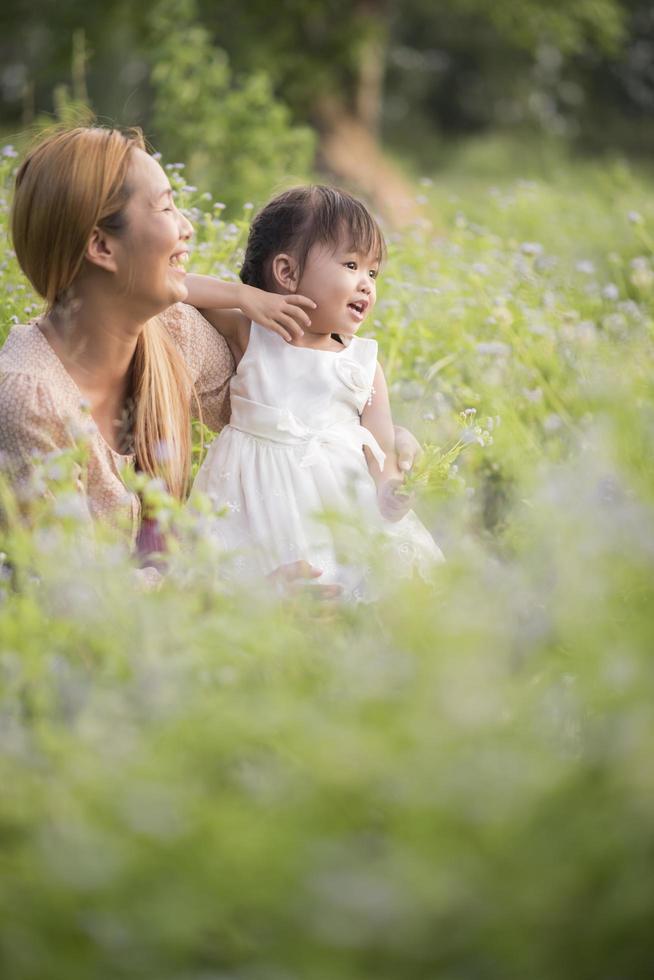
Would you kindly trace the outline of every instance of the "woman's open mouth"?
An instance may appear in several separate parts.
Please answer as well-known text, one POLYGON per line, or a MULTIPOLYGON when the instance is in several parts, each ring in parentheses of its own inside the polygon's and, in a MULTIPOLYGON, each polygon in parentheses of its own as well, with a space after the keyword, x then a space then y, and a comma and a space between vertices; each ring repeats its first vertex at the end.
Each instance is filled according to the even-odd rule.
POLYGON ((185 274, 186 272, 185 266, 189 257, 189 253, 186 249, 172 255, 169 260, 169 264, 174 270, 185 274))

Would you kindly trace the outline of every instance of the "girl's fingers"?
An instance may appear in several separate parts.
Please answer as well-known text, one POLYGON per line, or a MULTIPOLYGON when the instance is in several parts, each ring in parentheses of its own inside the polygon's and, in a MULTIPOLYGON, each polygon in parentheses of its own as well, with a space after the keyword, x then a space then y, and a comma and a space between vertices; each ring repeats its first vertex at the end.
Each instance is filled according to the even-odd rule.
POLYGON ((421 452, 421 446, 410 432, 402 427, 396 425, 395 430, 395 448, 398 460, 398 465, 400 470, 405 472, 410 471, 421 452))
POLYGON ((294 321, 298 323, 300 327, 311 327, 311 320, 305 311, 298 306, 291 304, 287 304, 287 309, 284 310, 285 314, 294 319, 294 321))
POLYGON ((310 588, 310 594, 315 595, 319 598, 325 600, 339 598, 343 592, 341 585, 316 585, 314 586, 307 587, 307 592, 310 588))
POLYGON ((277 571, 282 574, 287 581, 291 581, 316 578, 322 576, 322 570, 315 567, 305 560, 297 560, 297 561, 281 566, 277 571))
POLYGON ((280 324, 273 320, 268 320, 264 325, 273 332, 279 335, 283 339, 287 342, 291 342, 293 338, 280 324))
POLYGON ((307 297, 297 294, 289 294, 285 296, 286 301, 292 304, 305 307, 309 309, 316 309, 317 305, 315 302, 307 297))
POLYGON ((276 322, 291 335, 288 339, 303 337, 303 330, 293 318, 288 314, 281 312, 276 317, 276 322))

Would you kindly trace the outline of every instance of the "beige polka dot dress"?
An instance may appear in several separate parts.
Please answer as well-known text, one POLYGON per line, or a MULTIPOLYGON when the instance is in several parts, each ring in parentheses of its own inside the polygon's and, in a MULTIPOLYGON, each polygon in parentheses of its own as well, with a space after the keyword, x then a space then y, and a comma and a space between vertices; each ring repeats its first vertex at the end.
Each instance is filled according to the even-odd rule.
MULTIPOLYGON (((133 454, 116 452, 106 442, 84 408, 81 392, 35 322, 14 326, 0 352, 0 462, 3 474, 10 479, 18 494, 25 491, 37 457, 72 447, 80 433, 87 432, 90 445, 88 470, 80 489, 91 517, 125 529, 134 542, 141 522, 139 497, 127 489, 121 477, 121 470, 134 460, 133 454)), ((229 421, 229 382, 234 370, 233 358, 225 341, 197 310, 184 304, 175 304, 160 317, 188 367, 201 405, 203 421, 212 429, 218 430, 229 421)))

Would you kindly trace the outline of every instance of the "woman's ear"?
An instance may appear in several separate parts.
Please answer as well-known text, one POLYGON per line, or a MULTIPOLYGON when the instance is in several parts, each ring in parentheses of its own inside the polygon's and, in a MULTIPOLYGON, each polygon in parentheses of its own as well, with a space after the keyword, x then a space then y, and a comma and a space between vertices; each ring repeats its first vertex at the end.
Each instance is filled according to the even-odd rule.
POLYGON ((97 226, 92 231, 87 245, 85 256, 88 262, 107 271, 116 272, 118 267, 117 265, 114 240, 107 233, 97 226))
POLYGON ((298 263, 292 256, 286 253, 280 253, 273 258, 271 265, 271 273, 274 285, 281 288, 286 292, 293 293, 297 291, 298 281, 298 263))

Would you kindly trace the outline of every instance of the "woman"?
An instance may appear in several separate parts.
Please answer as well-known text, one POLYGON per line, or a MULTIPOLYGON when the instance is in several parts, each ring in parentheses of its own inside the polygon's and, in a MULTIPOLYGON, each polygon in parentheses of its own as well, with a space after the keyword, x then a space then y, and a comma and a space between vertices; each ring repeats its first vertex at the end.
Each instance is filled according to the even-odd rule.
MULTIPOLYGON (((141 521, 140 498, 124 486, 120 471, 129 463, 147 474, 163 478, 171 494, 182 500, 187 493, 191 454, 190 415, 198 413, 211 428, 218 429, 229 419, 228 383, 235 366, 226 343, 194 308, 182 305, 187 295, 184 264, 193 227, 176 207, 165 171, 146 151, 141 132, 84 126, 47 136, 29 154, 18 171, 12 215, 12 235, 18 263, 47 306, 45 316, 26 326, 14 327, 0 353, 0 448, 5 470, 19 495, 29 492, 34 456, 71 447, 77 433, 91 422, 88 472, 79 487, 92 517, 122 527, 135 543, 141 521)), ((278 330, 307 322, 300 297, 273 296, 240 284, 222 283, 223 307, 234 307, 278 330)), ((400 429, 398 447, 411 460, 416 441, 400 429)))

